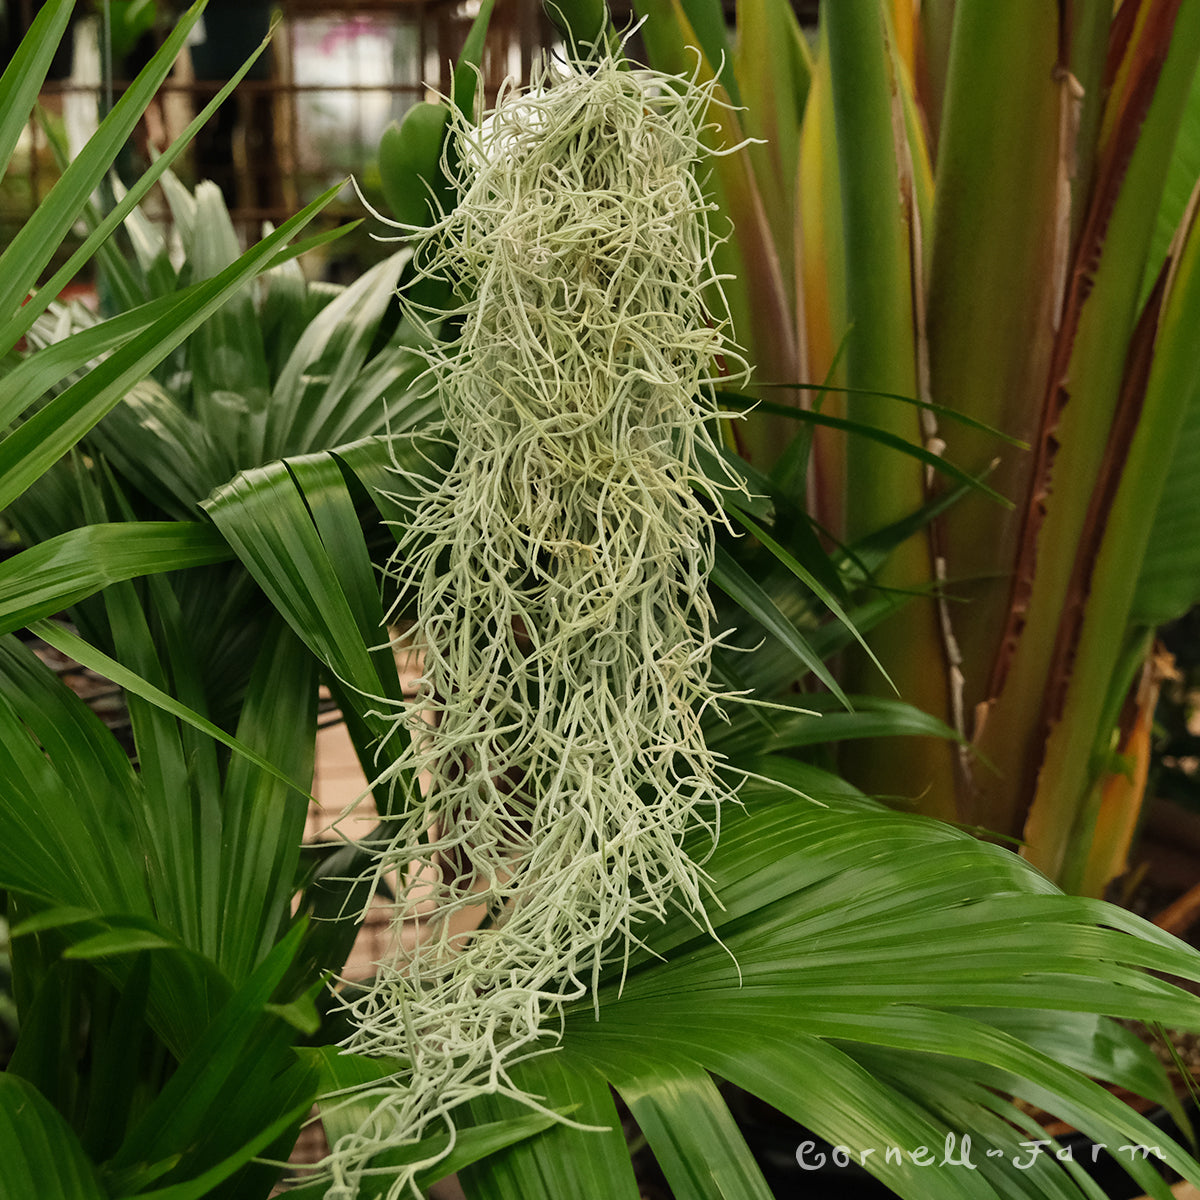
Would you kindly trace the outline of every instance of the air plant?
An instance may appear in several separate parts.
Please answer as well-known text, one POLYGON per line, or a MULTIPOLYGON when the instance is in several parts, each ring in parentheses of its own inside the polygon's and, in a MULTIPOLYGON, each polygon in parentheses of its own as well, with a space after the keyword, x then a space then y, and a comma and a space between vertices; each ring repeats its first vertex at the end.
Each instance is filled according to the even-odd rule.
MULTIPOLYGON (((391 566, 402 595, 395 612, 416 610, 406 642, 424 654, 423 678, 397 720, 412 736, 389 771, 408 804, 393 839, 375 854, 374 878, 398 877, 394 951, 365 993, 349 1002, 357 1027, 348 1048, 406 1061, 396 1078, 371 1092, 372 1118, 333 1151, 334 1197, 353 1195, 362 1164, 381 1149, 416 1141, 460 1104, 484 1092, 525 1096, 509 1079, 510 1064, 551 1044, 554 1015, 592 988, 603 965, 626 957, 646 926, 681 906, 706 928, 704 870, 682 847, 684 832, 698 822, 717 836, 721 808, 736 790, 701 734, 701 718, 722 696, 710 677, 712 611, 707 589, 722 494, 740 481, 707 478, 700 462, 717 461, 712 364, 744 365, 724 335, 707 202, 696 174, 710 89, 689 80, 634 69, 608 53, 584 67, 547 62, 526 93, 506 89, 483 123, 454 111, 445 161, 456 203, 417 243, 421 275, 454 280, 458 335, 429 353, 455 461, 446 473, 405 478, 412 513, 391 566)), ((426 1161, 397 1176, 387 1194, 398 1197, 426 1161)))

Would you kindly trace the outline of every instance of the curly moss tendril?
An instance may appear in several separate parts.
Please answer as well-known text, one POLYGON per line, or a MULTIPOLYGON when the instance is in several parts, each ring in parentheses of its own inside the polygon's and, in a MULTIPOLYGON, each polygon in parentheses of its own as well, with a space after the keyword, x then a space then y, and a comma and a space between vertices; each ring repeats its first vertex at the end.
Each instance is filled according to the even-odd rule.
MULTIPOLYGON (((417 614, 413 639, 425 655, 420 691, 402 715, 414 738, 393 769, 427 778, 393 843, 377 851, 377 877, 397 873, 396 946, 367 993, 349 1004, 358 1030, 347 1046, 365 1054, 403 1056, 408 1067, 385 1087, 371 1092, 372 1119, 333 1148, 331 1198, 351 1197, 369 1156, 453 1125, 451 1110, 473 1096, 498 1091, 536 1105, 508 1077, 513 1062, 552 1043, 556 1015, 594 986, 603 964, 625 957, 643 929, 680 904, 706 926, 704 874, 682 847, 685 831, 699 823, 716 835, 721 805, 733 797, 701 735, 701 716, 719 697, 709 677, 713 614, 705 585, 713 562, 715 517, 695 493, 740 485, 704 479, 700 451, 713 452, 712 362, 744 366, 701 299, 720 295, 705 200, 695 174, 709 90, 690 81, 633 70, 610 57, 584 68, 547 65, 528 94, 505 93, 487 122, 455 121, 457 207, 418 244, 417 260, 457 281, 461 332, 431 353, 455 464, 436 482, 414 477, 413 519, 391 567, 417 614), (483 904, 491 916, 478 932, 455 932, 454 918, 483 904)), ((390 1184, 390 1199, 411 1185, 416 1166, 390 1184)))

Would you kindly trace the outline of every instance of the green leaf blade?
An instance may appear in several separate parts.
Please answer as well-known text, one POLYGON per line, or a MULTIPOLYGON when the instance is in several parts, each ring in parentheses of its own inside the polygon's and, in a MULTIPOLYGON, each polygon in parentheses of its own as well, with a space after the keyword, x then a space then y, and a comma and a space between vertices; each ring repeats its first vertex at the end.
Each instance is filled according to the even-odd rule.
POLYGON ((4 1163, 4 1188, 13 1199, 37 1197, 41 1200, 108 1200, 108 1196, 78 1139, 64 1120, 35 1088, 20 1078, 6 1072, 0 1074, 0 1158, 4 1163))
POLYGON ((183 569, 223 561, 233 555, 217 531, 203 525, 161 522, 136 524, 121 523, 90 525, 37 544, 0 564, 0 633, 10 632, 40 618, 51 616, 114 583, 151 573, 183 569))
POLYGON ((332 200, 341 186, 334 186, 241 257, 236 263, 199 287, 185 300, 177 300, 165 314, 32 416, 0 442, 0 509, 6 507, 122 399, 129 386, 141 379, 239 289, 269 265, 279 250, 332 200))

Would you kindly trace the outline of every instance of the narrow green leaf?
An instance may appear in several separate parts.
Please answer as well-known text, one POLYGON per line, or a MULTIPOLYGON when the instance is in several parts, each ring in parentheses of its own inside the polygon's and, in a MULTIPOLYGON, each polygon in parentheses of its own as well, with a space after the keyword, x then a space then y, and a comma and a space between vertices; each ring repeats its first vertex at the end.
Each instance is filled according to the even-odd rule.
POLYGON ((200 1034, 170 1080, 143 1113, 137 1125, 131 1130, 111 1164, 113 1170, 126 1170, 140 1163, 152 1163, 188 1146, 212 1119, 224 1092, 254 1054, 254 1038, 257 1032, 263 1063, 280 1062, 291 1056, 286 1044, 277 1045, 264 1035, 264 1010, 282 980, 297 949, 302 932, 298 926, 279 943, 200 1034))
POLYGON ((234 1152, 207 1170, 185 1181, 164 1188, 147 1191, 137 1190, 137 1200, 201 1200, 214 1194, 214 1189, 271 1145, 285 1131, 298 1125, 307 1114, 311 1106, 310 1099, 306 1098, 261 1129, 234 1152))
POLYGON ((150 1044, 152 1023, 148 1005, 152 967, 151 955, 137 956, 117 988, 108 1020, 101 1022, 99 1012, 93 1007, 91 1027, 91 1067, 88 1091, 88 1109, 83 1131, 83 1142, 93 1160, 102 1161, 116 1151, 130 1119, 143 1076, 143 1066, 152 1051, 150 1044))
POLYGON ((1200 252, 1200 225, 1193 207, 1172 250, 1177 265, 1164 306, 1146 399, 1150 420, 1140 421, 1138 435, 1156 447, 1173 446, 1172 453, 1149 458, 1135 477, 1143 506, 1159 493, 1131 606, 1131 620, 1150 627, 1182 617, 1200 595, 1200 488, 1200 377, 1190 367, 1194 356, 1188 353, 1187 329, 1193 328, 1200 312, 1200 272, 1196 258, 1200 252), (1154 428, 1141 432, 1152 420, 1154 428))
POLYGON ((852 739, 892 736, 924 736, 960 740, 955 732, 939 720, 898 699, 854 695, 843 698, 816 692, 793 701, 796 711, 791 713, 774 709, 761 713, 767 729, 746 730, 738 737, 734 727, 715 726, 708 740, 710 748, 718 750, 738 762, 748 749, 758 753, 777 753, 783 750, 827 744, 852 739))
MULTIPOLYGON (((220 89, 173 142, 160 154, 156 156, 148 169, 120 198, 117 204, 102 218, 92 212, 90 203, 84 206, 84 214, 89 226, 89 234, 82 244, 24 308, 20 314, 20 324, 5 328, 0 334, 0 345, 7 337, 25 332, 94 254, 101 253, 109 276, 128 266, 112 244, 111 235, 126 218, 137 211, 136 206, 164 175, 229 96, 267 46, 265 41, 220 89)), ((123 290, 127 296, 133 295, 127 282, 123 290)), ((171 66, 178 55, 177 49, 170 60, 171 66)), ((147 69, 154 69, 158 56, 147 69)), ((158 54, 166 53, 165 45, 158 54)))
MULTIPOLYGON (((732 1004, 712 1013, 711 1020, 698 1019, 694 1007, 679 1000, 670 1007, 681 1018, 673 1034, 663 1028, 673 1022, 650 1019, 643 1028, 670 1053, 689 1057, 750 1092, 832 1143, 852 1147, 899 1147, 906 1152, 902 1160, 870 1162, 870 1169, 899 1194, 924 1200, 960 1200, 973 1195, 988 1196, 987 1191, 966 1191, 955 1173, 918 1166, 909 1155, 920 1147, 941 1146, 942 1132, 917 1108, 861 1068, 845 1050, 812 1036, 796 1021, 785 1033, 782 1020, 756 1022, 757 1012, 751 1006, 740 1012, 732 1004), (725 1037, 715 1031, 718 1025, 725 1029, 725 1037)), ((620 1037, 615 1028, 619 1019, 623 1031, 630 1027, 611 1005, 602 1025, 589 1037, 582 1026, 570 1028, 585 1048, 592 1044, 612 1062, 644 1039, 620 1037)))
POLYGON ((255 765, 307 799, 312 797, 272 764, 207 720, 125 668, 119 663, 61 627, 45 620, 30 625, 31 630, 57 649, 108 678, 130 692, 151 702, 179 720, 208 735, 247 759, 255 765))
POLYGON ((844 700, 844 694, 826 666, 810 647, 807 640, 779 610, 772 599, 750 575, 722 547, 718 547, 711 576, 712 582, 783 644, 836 696, 844 700))
POLYGON ((11 636, 0 639, 0 693, 8 752, 14 756, 5 775, 9 788, 7 804, 0 811, 7 832, 0 839, 0 871, 15 870, 40 895, 64 867, 70 872, 65 888, 50 892, 54 900, 107 911, 150 913, 145 877, 145 824, 141 818, 139 786, 126 753, 93 712, 29 648, 11 636), (22 780, 42 779, 41 799, 30 793, 28 809, 22 805, 22 780), (39 879, 36 874, 42 851, 43 846, 57 862, 39 879))
MULTIPOLYGON (((364 722, 380 737, 391 730, 391 723, 378 714, 380 699, 401 695, 393 664, 370 654, 387 636, 359 607, 366 625, 361 624, 348 598, 347 587, 361 600, 375 580, 366 581, 361 529, 352 543, 323 542, 294 476, 282 462, 242 474, 203 505, 244 564, 302 640, 348 688, 364 722)), ((329 469, 341 478, 332 459, 328 459, 329 469)))
POLYGON ((159 386, 156 380, 144 380, 134 385, 122 401, 87 436, 88 448, 99 451, 120 477, 167 514, 190 523, 196 519, 200 502, 217 486, 230 478, 243 462, 236 444, 243 419, 231 411, 223 413, 219 419, 200 418, 185 409, 180 397, 159 386))
POLYGON ((410 328, 402 324, 393 340, 371 359, 351 381, 338 408, 322 431, 310 438, 307 447, 336 447, 347 442, 378 434, 403 435, 437 422, 440 413, 440 398, 424 376, 427 364, 415 344, 418 340, 410 328))
MULTIPOLYGON (((1078 1164, 1055 1158, 1056 1145, 1042 1146, 1047 1152, 1032 1158, 1022 1141, 1045 1140, 1046 1130, 1021 1106, 983 1086, 978 1079, 965 1082, 956 1062, 896 1049, 855 1045, 852 1050, 855 1060, 927 1113, 952 1137, 952 1156, 966 1159, 959 1170, 972 1169, 986 1178, 999 1196, 1020 1196, 1032 1193, 1047 1200, 1079 1200, 1082 1194, 1090 1200, 1107 1200, 1078 1164), (968 1148, 964 1135, 969 1135, 972 1141, 968 1148)), ((991 1076, 995 1073, 980 1067, 980 1076, 991 1076)))
POLYGON ((387 1079, 406 1067, 406 1060, 370 1056, 329 1046, 301 1047, 297 1052, 300 1059, 313 1065, 318 1070, 320 1091, 327 1098, 333 1094, 387 1079))
POLYGON ((178 942, 152 930, 131 928, 119 928, 110 930, 75 943, 64 952, 64 957, 70 959, 92 960, 150 950, 178 948, 178 942))
MULTIPOLYGON (((12 989, 20 1023, 18 1040, 5 1071, 28 1082, 60 1113, 73 1113, 77 1109, 83 1089, 77 1065, 78 1049, 74 1034, 79 1027, 85 1005, 94 999, 95 993, 80 964, 64 964, 41 938, 12 944, 12 989)), ((10 909, 20 909, 22 898, 9 893, 10 909)))
POLYGON ((366 490, 388 524, 395 529, 406 527, 412 518, 413 486, 408 480, 411 475, 423 475, 430 478, 445 471, 453 461, 454 447, 448 443, 417 435, 398 438, 365 438, 330 452, 366 490))
POLYGON ((144 575, 218 562, 233 557, 229 547, 214 529, 195 523, 130 523, 88 525, 31 547, 0 564, 0 633, 10 632, 40 618, 51 616, 98 592, 111 583, 144 575))
POLYGON ((15 48, 0 80, 0 174, 6 174, 14 151, 37 101, 42 84, 66 31, 74 6, 74 0, 49 0, 40 9, 26 35, 15 48))
POLYGON ((45 264, 48 250, 59 245, 110 168, 113 161, 174 64, 203 8, 203 0, 182 15, 151 61, 128 88, 50 192, 0 256, 0 314, 16 313, 0 329, 0 345, 6 353, 22 335, 20 305, 32 288, 45 264))
POLYGON ((36 352, 25 357, 0 381, 0 425, 6 426, 17 420, 21 414, 74 374, 81 372, 113 350, 121 347, 160 318, 168 317, 183 305, 199 285, 176 294, 153 300, 130 311, 74 332, 62 340, 38 348, 36 352))
MULTIPOLYGON (((332 300, 305 328, 276 379, 267 416, 266 443, 277 453, 285 455, 323 449, 339 440, 330 433, 345 418, 344 401, 368 363, 382 320, 395 303, 395 292, 411 254, 406 249, 377 264, 332 300)), ((374 398, 381 423, 388 409, 382 391, 374 398)), ((382 424, 369 432, 382 432, 382 424)))
MULTIPOLYGON (((916 416, 871 394, 877 391, 918 395, 912 247, 908 213, 912 197, 906 194, 895 121, 896 85, 886 47, 885 18, 880 5, 832 5, 826 14, 845 228, 854 233, 845 240, 849 328, 845 356, 849 386, 855 389, 849 417, 912 445, 921 442, 916 416)), ((851 537, 863 536, 895 516, 898 509, 914 509, 922 500, 919 472, 911 465, 881 454, 876 447, 854 442, 847 447, 852 478, 870 479, 870 486, 852 487, 847 497, 847 531, 851 537)))
MULTIPOLYGON (((787 0, 738 0, 736 15, 736 37, 733 50, 733 72, 743 99, 741 123, 747 137, 753 139, 745 148, 762 201, 763 209, 779 259, 784 287, 791 310, 797 313, 796 267, 798 260, 797 186, 801 127, 812 73, 810 58, 796 15, 787 0)), ((748 279, 733 286, 745 286, 748 279)))
POLYGON ((292 790, 239 756, 229 764, 222 797, 221 899, 219 916, 218 960, 233 980, 241 980, 266 954, 287 918, 308 808, 300 793, 312 785, 316 732, 317 662, 279 617, 266 634, 244 700, 236 732, 239 740, 288 773, 294 784, 292 790))
POLYGON ((887 674, 882 665, 835 598, 808 569, 785 550, 763 529, 745 513, 734 511, 734 519, 756 538, 764 547, 798 579, 805 584, 853 636, 886 680, 887 674))
POLYGON ((340 185, 330 189, 244 255, 234 265, 207 282, 115 352, 0 441, 0 509, 7 506, 121 399, 127 389, 150 371, 232 295, 272 261, 280 247, 309 222, 337 194, 340 185))
POLYGON ((834 801, 843 812, 846 808, 878 811, 882 806, 831 771, 791 758, 779 756, 764 756, 739 761, 739 765, 759 778, 748 778, 739 791, 740 798, 748 805, 770 798, 778 799, 780 789, 773 786, 776 782, 791 790, 822 804, 834 801))
POLYGON ((57 906, 42 911, 22 920, 10 930, 10 937, 17 938, 51 929, 55 929, 100 919, 100 914, 93 910, 69 906, 57 906))
MULTIPOLYGON (((773 390, 798 391, 817 394, 818 401, 826 395, 845 396, 868 396, 896 401, 930 413, 968 429, 988 435, 999 442, 1024 450, 1030 449, 1030 443, 987 424, 958 409, 901 393, 837 386, 829 381, 818 384, 795 382, 763 384, 757 386, 769 394, 773 390)), ((819 403, 807 410, 726 390, 719 390, 717 394, 721 401, 739 410, 759 409, 802 423, 812 421, 814 411, 820 411, 819 403)), ((852 423, 855 429, 866 428, 860 424, 852 423)))
MULTIPOLYGON (((428 1188, 447 1175, 459 1172, 477 1163, 483 1162, 535 1135, 554 1128, 557 1124, 556 1116, 535 1112, 530 1112, 501 1121, 476 1125, 457 1131, 453 1148, 449 1149, 434 1168, 418 1174, 416 1178, 417 1187, 428 1188)), ((572 1119, 578 1110, 572 1106, 557 1110, 557 1116, 572 1119)), ((441 1152, 448 1139, 445 1135, 432 1140, 434 1152, 441 1152)))
MULTIPOLYGON (((562 1053, 529 1058, 513 1069, 514 1082, 551 1110, 575 1107, 571 1120, 593 1128, 583 1129, 559 1123, 534 1136, 463 1170, 461 1179, 468 1194, 494 1200, 636 1200, 638 1191, 616 1109, 605 1081, 597 1071, 585 1063, 564 1062, 562 1053)), ((468 1106, 476 1123, 483 1124, 523 1116, 528 1110, 516 1101, 499 1095, 479 1097, 468 1106)))
MULTIPOLYGON (((916 443, 869 422, 847 419, 810 409, 801 409, 763 402, 757 406, 763 410, 805 424, 836 429, 870 440, 914 459, 973 488, 1001 507, 1008 509, 1014 508, 1013 502, 983 482, 981 476, 973 475, 946 459, 942 454, 933 452, 916 443)), ((872 396, 880 396, 884 393, 867 393, 872 396)), ((838 389, 848 393, 850 389, 838 389)), ((1004 439, 1013 442, 1017 439, 1004 439)))
POLYGON ((76 796, 47 760, 6 696, 0 696, 0 772, 5 780, 5 804, 0 807, 0 887, 63 906, 104 909, 122 900, 128 878, 129 852, 110 863, 97 861, 96 847, 106 843, 89 796, 76 796))
MULTIPOLYGON (((366 635, 377 630, 371 653, 380 679, 389 683, 395 672, 394 654, 385 634, 386 621, 377 578, 364 537, 360 519, 339 464, 331 454, 289 458, 287 465, 301 492, 323 546, 336 549, 339 579, 359 630, 366 635)), ((398 689, 388 694, 395 700, 402 696, 398 689)))
MULTIPOLYGON (((192 370, 191 413, 211 437, 227 465, 221 474, 226 480, 242 466, 261 462, 265 455, 265 430, 270 393, 269 365, 253 296, 247 287, 231 295, 194 333, 188 343, 188 360, 192 370)), ((195 218, 187 247, 189 264, 196 278, 215 278, 237 261, 240 245, 220 189, 210 181, 202 181, 194 190, 195 218)))
MULTIPOLYGON (((1055 1061, 1075 1068, 1085 1074, 1096 1074, 1098 1061, 1105 1064, 1103 1079, 1176 1112, 1181 1106, 1152 1047, 1127 1026, 1090 1013, 1039 1012, 1035 1010, 985 1009, 960 1010, 962 1015, 993 1025, 1025 1041, 1055 1061)), ((1181 1129, 1187 1119, 1178 1111, 1181 1129)))
POLYGON ((72 1129, 35 1088, 17 1076, 0 1072, 0 1159, 4 1164, 4 1189, 15 1200, 110 1200, 72 1129))
POLYGON ((754 1160, 739 1129, 708 1073, 691 1063, 656 1054, 633 1052, 601 1059, 597 1064, 622 1097, 647 1140, 674 1194, 704 1200, 771 1200, 773 1195, 754 1160))
MULTIPOLYGON (((219 827, 213 818, 217 795, 215 745, 208 737, 198 742, 168 711, 129 689, 125 694, 139 765, 139 779, 145 794, 145 814, 149 835, 148 867, 158 915, 192 948, 211 957, 215 932, 215 901, 206 913, 203 902, 213 892, 208 844, 220 842, 219 827)), ((188 649, 181 649, 176 593, 160 579, 150 579, 145 600, 128 581, 111 586, 102 594, 107 636, 125 671, 160 691, 173 690, 175 702, 206 716, 207 702, 188 649)), ((84 514, 91 519, 104 510, 100 496, 84 494, 84 514)))
POLYGON ((1141 303, 1145 303, 1167 257, 1171 244, 1186 216, 1191 196, 1200 174, 1200 73, 1193 77, 1189 92, 1183 106, 1181 122, 1169 163, 1142 286, 1141 303))

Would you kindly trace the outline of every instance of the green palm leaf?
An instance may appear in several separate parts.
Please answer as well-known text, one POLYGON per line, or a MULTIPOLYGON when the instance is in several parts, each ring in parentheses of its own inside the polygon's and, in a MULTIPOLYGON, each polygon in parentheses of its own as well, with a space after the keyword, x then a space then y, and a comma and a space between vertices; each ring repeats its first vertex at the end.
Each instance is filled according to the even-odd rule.
MULTIPOLYGON (((591 1065, 560 1054, 533 1059, 518 1067, 513 1077, 551 1109, 572 1109, 571 1120, 591 1129, 560 1124, 464 1170, 460 1175, 470 1195, 488 1196, 494 1200, 555 1200, 566 1195, 584 1200, 636 1200, 638 1191, 613 1099, 603 1076, 591 1065)), ((479 1123, 518 1116, 524 1106, 503 1096, 483 1097, 470 1105, 472 1118, 479 1123)))
POLYGON ((673 1061, 665 1054, 648 1055, 635 1051, 605 1056, 602 1049, 594 1046, 586 1048, 629 1108, 676 1196, 719 1197, 723 1200, 771 1200, 771 1196, 737 1126, 709 1074, 688 1060, 673 1061))
MULTIPOLYGON (((1143 1120, 1080 1073, 1132 1084, 1162 1099, 1166 1085, 1150 1054, 1102 1021, 1053 1011, 1104 1013, 1197 1026, 1200 1008, 1193 997, 1140 971, 1147 964, 1195 979, 1200 963, 1191 951, 1117 909, 1060 895, 1013 856, 924 820, 880 812, 821 809, 778 797, 730 820, 709 865, 720 906, 711 908, 721 945, 680 919, 648 935, 648 947, 670 961, 644 956, 601 994, 599 1021, 585 1005, 568 1018, 558 1070, 568 1075, 579 1058, 633 1095, 701 1066, 765 1099, 833 1142, 857 1148, 900 1146, 903 1161, 866 1163, 903 1196, 1007 1195, 1023 1173, 1011 1163, 1020 1137, 989 1112, 1015 1113, 974 1082, 988 1078, 1059 1113, 1103 1142, 1162 1145, 1171 1164, 1194 1179, 1200 1168, 1143 1120), (973 1135, 980 1171, 920 1166, 909 1157, 923 1145, 940 1151, 948 1133, 973 1135)), ((1031 1177, 1043 1179, 1043 1195, 1079 1194, 1049 1157, 1031 1177)), ((688 1133, 668 1122, 655 1135, 664 1158, 688 1133)), ((744 1150, 715 1151, 709 1159, 732 1171, 744 1150)), ((1130 1170, 1148 1187, 1153 1172, 1137 1163, 1130 1170)), ((540 1092, 551 1105, 565 1093, 552 1086, 540 1092)), ((687 1195, 723 1195, 698 1188, 687 1195)), ((689 1121, 683 1104, 675 1120, 689 1121)))
MULTIPOLYGON (((172 67, 205 5, 200 1, 182 17, 144 71, 134 80, 31 218, 22 227, 0 257, 0 314, 6 314, 0 330, 0 346, 6 354, 32 323, 40 310, 37 301, 22 312, 22 302, 33 288, 46 262, 48 248, 57 247, 75 223, 172 67)), ((92 238, 75 258, 87 258, 103 238, 92 238)), ((54 38, 55 28, 50 25, 24 41, 54 38)), ((11 64, 10 71, 31 68, 29 60, 11 64)), ((82 263, 74 260, 64 279, 69 279, 82 263)), ((56 11, 66 13, 70 5, 55 5, 56 11)), ((50 291, 45 301, 56 298, 57 291, 50 291)), ((58 39, 49 42, 51 54, 58 39)))
POLYGON ((51 616, 115 582, 166 570, 176 570, 225 560, 231 556, 227 545, 212 529, 199 524, 159 523, 89 525, 38 544, 0 564, 0 632, 10 632, 41 618, 51 616))
POLYGON ((50 0, 42 6, 29 30, 29 35, 20 41, 0 79, 0 163, 6 171, 19 140, 37 100, 46 75, 65 32, 74 6, 74 0, 50 0))
POLYGON ((121 400, 126 390, 150 371, 208 317, 269 263, 281 247, 306 225, 340 190, 333 187, 240 258, 237 262, 197 288, 193 294, 175 301, 163 316, 115 352, 0 441, 0 509, 7 506, 121 400))
POLYGON ((43 1197, 47 1200, 106 1200, 108 1195, 74 1133, 63 1119, 35 1088, 18 1077, 0 1072, 0 1154, 5 1164, 5 1188, 12 1197, 43 1197))

